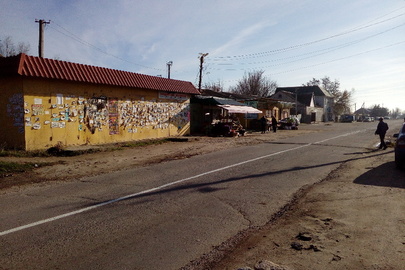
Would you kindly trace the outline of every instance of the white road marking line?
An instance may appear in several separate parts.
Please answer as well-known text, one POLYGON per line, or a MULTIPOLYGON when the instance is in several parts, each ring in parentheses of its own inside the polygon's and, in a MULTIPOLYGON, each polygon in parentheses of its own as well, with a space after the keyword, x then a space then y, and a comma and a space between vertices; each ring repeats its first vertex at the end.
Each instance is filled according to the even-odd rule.
POLYGON ((169 183, 153 188, 136 193, 114 199, 96 204, 92 206, 87 207, 60 215, 24 225, 0 232, 0 236, 2 236, 47 223, 55 221, 64 218, 79 214, 85 212, 107 205, 121 201, 127 199, 132 198, 149 193, 161 190, 167 187, 174 185, 207 175, 252 162, 273 156, 296 150, 316 144, 319 144, 331 140, 355 134, 362 132, 362 130, 348 133, 313 143, 310 143, 289 149, 266 155, 255 158, 237 163, 213 170, 169 183))

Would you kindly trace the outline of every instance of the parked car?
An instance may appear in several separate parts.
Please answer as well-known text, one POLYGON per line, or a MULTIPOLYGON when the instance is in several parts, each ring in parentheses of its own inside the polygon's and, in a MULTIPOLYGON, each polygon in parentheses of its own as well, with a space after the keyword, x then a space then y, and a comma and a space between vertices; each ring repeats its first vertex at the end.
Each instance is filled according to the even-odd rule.
POLYGON ((278 123, 279 129, 298 129, 298 124, 299 126, 300 122, 298 119, 299 118, 293 117, 292 116, 287 118, 281 119, 278 123))
POLYGON ((374 117, 365 117, 363 121, 366 122, 374 122, 374 120, 375 122, 374 117))
POLYGON ((352 123, 355 119, 354 115, 344 114, 346 115, 341 115, 340 120, 340 122, 352 123))
POLYGON ((397 138, 395 145, 395 162, 397 167, 403 167, 405 164, 405 125, 404 123, 399 132, 399 133, 394 134, 394 137, 397 138))

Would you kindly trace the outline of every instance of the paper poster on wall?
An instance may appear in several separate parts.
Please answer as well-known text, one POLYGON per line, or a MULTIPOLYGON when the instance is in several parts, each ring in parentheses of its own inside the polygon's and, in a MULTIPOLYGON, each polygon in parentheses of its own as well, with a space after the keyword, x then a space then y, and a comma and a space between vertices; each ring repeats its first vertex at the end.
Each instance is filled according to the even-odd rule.
POLYGON ((32 128, 35 130, 37 130, 41 129, 41 124, 39 123, 35 123, 32 128))
POLYGON ((34 104, 38 105, 42 104, 42 99, 40 98, 34 98, 34 104))
POLYGON ((63 94, 56 94, 56 97, 57 105, 62 105, 64 103, 63 100, 63 94))
POLYGON ((32 104, 32 115, 36 116, 37 115, 43 115, 44 113, 44 106, 41 104, 32 104))
POLYGON ((118 105, 118 100, 116 99, 110 99, 108 102, 108 107, 109 127, 109 134, 111 135, 115 134, 119 134, 119 124, 118 105))

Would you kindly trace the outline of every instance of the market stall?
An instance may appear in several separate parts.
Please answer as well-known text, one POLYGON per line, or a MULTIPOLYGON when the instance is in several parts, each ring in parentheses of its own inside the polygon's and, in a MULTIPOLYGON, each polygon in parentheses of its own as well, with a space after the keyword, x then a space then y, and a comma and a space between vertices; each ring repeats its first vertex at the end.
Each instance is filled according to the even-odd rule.
POLYGON ((248 106, 235 100, 209 96, 195 96, 191 101, 192 109, 191 120, 193 134, 203 133, 210 136, 234 136, 243 135, 248 125, 248 120, 258 119, 258 115, 263 112, 251 106, 248 106))

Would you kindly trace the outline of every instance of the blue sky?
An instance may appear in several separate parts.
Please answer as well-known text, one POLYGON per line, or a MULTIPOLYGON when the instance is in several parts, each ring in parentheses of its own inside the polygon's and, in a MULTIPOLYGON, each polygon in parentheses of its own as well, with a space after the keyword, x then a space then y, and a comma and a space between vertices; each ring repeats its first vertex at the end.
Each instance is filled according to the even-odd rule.
POLYGON ((198 86, 199 53, 209 53, 204 62, 203 83, 221 83, 226 90, 237 83, 247 72, 263 70, 266 77, 277 82, 279 86, 299 86, 314 78, 329 77, 340 81, 342 90, 353 90, 353 108, 367 107, 379 105, 392 109, 399 108, 405 111, 405 0, 282 0, 207 0, 203 1, 185 0, 114 0, 0 0, 0 39, 10 35, 15 43, 22 42, 29 43, 31 47, 29 54, 38 56, 38 19, 51 20, 45 29, 44 56, 50 58, 146 74, 167 76, 167 61, 173 61, 170 78, 189 81, 198 86))

